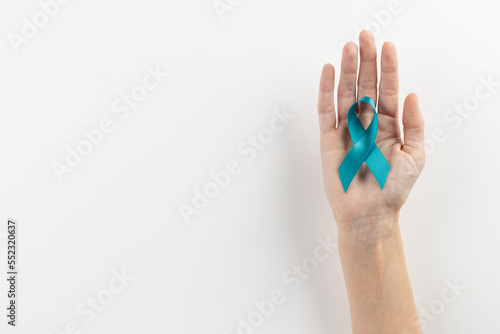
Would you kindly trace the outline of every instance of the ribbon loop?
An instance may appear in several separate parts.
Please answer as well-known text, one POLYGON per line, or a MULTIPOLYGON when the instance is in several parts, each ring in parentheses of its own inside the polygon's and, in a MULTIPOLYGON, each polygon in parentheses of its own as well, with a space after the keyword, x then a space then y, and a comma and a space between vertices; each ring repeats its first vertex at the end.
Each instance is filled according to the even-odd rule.
POLYGON ((369 97, 364 96, 350 107, 348 114, 348 127, 350 136, 353 142, 353 146, 346 155, 339 168, 339 174, 345 193, 354 177, 364 162, 365 162, 380 186, 383 190, 387 177, 390 170, 390 166, 375 142, 378 129, 378 120, 377 113, 374 101, 369 97), (367 129, 363 127, 356 114, 356 105, 361 102, 367 103, 372 107, 374 111, 373 119, 367 129))

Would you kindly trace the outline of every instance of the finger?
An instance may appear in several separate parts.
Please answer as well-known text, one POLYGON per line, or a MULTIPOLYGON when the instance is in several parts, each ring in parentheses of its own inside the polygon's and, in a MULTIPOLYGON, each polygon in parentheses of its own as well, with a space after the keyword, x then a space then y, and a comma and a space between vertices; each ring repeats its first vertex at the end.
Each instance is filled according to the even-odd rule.
MULTIPOLYGON (((372 32, 365 30, 359 34, 360 54, 360 63, 358 83, 358 92, 357 97, 358 101, 362 97, 366 96, 371 97, 375 102, 377 97, 377 58, 375 40, 372 32)), ((363 103, 358 105, 358 110, 361 114, 365 111, 370 111, 373 109, 367 104, 363 103)))
POLYGON ((334 80, 335 76, 334 67, 330 64, 326 64, 323 68, 320 81, 320 85, 318 102, 319 124, 321 133, 327 132, 335 129, 336 122, 336 118, 334 104, 334 80))
POLYGON ((419 106, 417 95, 413 93, 407 96, 404 103, 402 122, 403 120, 404 143, 402 150, 412 155, 421 168, 423 168, 425 157, 424 130, 424 121, 419 106))
POLYGON ((397 54, 395 46, 390 42, 385 42, 382 48, 381 57, 381 73, 378 108, 379 116, 379 126, 382 132, 386 132, 396 137, 400 138, 400 130, 398 118, 399 89, 398 66, 397 54))
POLYGON ((358 48, 356 44, 351 41, 344 46, 342 56, 341 67, 341 71, 338 90, 338 123, 340 127, 341 124, 347 125, 347 118, 348 110, 352 104, 356 102, 356 84, 358 60, 358 48))

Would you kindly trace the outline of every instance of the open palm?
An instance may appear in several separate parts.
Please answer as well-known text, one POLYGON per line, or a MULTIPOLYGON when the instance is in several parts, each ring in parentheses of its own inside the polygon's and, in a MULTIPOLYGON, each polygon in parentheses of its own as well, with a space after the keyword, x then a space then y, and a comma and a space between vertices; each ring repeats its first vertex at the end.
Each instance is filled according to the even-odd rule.
MULTIPOLYGON (((318 105, 320 129, 320 141, 324 183, 328 199, 336 219, 337 223, 350 223, 370 218, 388 217, 397 215, 424 166, 425 159, 424 138, 424 123, 415 94, 410 94, 405 99, 402 118, 404 135, 404 142, 401 136, 398 108, 399 98, 398 64, 395 46, 387 41, 383 46, 381 56, 381 75, 379 88, 377 77, 377 55, 373 34, 368 31, 362 31, 359 38, 360 65, 358 75, 358 47, 354 42, 347 43, 343 49, 340 79, 337 95, 338 108, 336 113, 334 102, 334 67, 329 64, 325 65, 322 72, 318 105), (345 194, 340 179, 338 169, 347 153, 353 145, 347 125, 347 114, 351 105, 364 96, 371 97, 375 102, 379 96, 377 107, 379 125, 375 143, 391 166, 384 188, 380 187, 372 173, 364 163, 352 181, 345 194)), ((365 128, 370 124, 373 116, 373 110, 367 103, 358 103, 356 114, 365 128)))

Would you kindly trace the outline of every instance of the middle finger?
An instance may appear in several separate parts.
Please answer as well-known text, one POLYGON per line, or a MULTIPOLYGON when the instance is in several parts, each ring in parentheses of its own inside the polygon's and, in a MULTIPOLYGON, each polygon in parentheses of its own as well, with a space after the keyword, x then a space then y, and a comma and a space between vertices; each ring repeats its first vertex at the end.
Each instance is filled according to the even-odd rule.
MULTIPOLYGON (((372 98, 376 103, 377 99, 377 58, 375 41, 372 32, 365 30, 360 33, 359 39, 360 51, 360 64, 358 82, 358 93, 357 100, 365 96, 372 98)), ((366 127, 372 117, 370 112, 372 109, 368 104, 362 103, 358 105, 359 116, 364 126, 366 127)))

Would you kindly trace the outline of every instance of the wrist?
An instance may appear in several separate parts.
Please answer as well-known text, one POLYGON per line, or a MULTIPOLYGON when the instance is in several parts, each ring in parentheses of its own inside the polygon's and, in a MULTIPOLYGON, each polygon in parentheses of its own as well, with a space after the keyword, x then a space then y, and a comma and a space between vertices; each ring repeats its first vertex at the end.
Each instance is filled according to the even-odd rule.
POLYGON ((405 263, 403 246, 399 226, 398 216, 385 216, 367 217, 339 226, 338 243, 338 249, 345 275, 348 280, 354 280, 354 276, 358 275, 364 271, 369 273, 370 279, 374 282, 382 281, 388 272, 393 272, 397 274, 401 272, 398 268, 405 263))
POLYGON ((396 236, 400 236, 399 227, 399 211, 394 213, 365 217, 349 220, 337 221, 338 234, 339 244, 358 245, 369 245, 391 240, 396 236))

